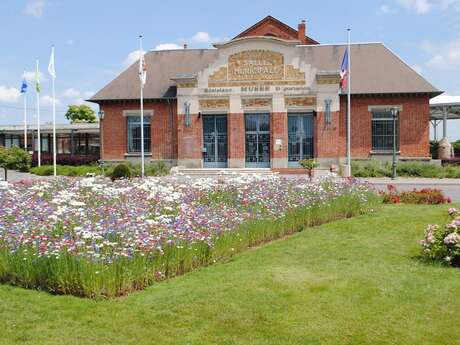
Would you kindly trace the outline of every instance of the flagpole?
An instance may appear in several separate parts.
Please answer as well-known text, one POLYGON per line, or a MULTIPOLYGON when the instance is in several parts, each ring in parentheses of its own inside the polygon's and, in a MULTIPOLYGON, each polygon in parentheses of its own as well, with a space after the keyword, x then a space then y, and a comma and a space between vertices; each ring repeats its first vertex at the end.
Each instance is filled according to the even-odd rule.
POLYGON ((348 68, 347 83, 347 141, 346 145, 347 163, 347 169, 346 176, 351 176, 351 29, 347 29, 348 33, 348 63, 347 70, 348 68))
POLYGON ((37 106, 37 132, 38 140, 37 138, 38 145, 37 150, 38 148, 37 157, 38 165, 40 168, 41 164, 41 144, 40 123, 40 95, 39 86, 37 86, 39 82, 38 80, 39 76, 39 61, 37 58, 36 63, 36 86, 37 106))
MULTIPOLYGON (((56 108, 55 87, 55 72, 53 76, 52 74, 52 98, 53 100, 52 105, 52 109, 53 131, 53 163, 54 177, 58 176, 57 175, 57 169, 56 162, 57 164, 56 141, 56 108)), ((54 44, 52 47, 52 55, 53 73, 54 71, 54 44)))
MULTIPOLYGON (((143 86, 142 76, 140 79, 140 101, 141 123, 141 176, 143 179, 145 173, 144 166, 144 117, 143 96, 143 90, 144 84, 143 86)), ((143 58, 142 35, 139 36, 140 50, 140 55, 139 64, 143 64, 143 58)), ((143 72, 143 66, 140 66, 140 71, 142 70, 143 72)))
MULTIPOLYGON (((24 106, 24 149, 27 153, 27 100, 26 96, 27 92, 26 90, 23 94, 24 100, 23 98, 24 106)), ((24 69, 24 81, 26 72, 24 69)))

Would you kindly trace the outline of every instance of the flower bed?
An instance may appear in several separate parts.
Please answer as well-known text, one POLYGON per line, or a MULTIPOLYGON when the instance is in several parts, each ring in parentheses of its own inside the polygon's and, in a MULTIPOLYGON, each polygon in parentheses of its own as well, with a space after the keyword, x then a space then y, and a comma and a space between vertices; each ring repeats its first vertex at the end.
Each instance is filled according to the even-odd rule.
POLYGON ((123 180, 112 183, 98 178, 62 178, 31 183, 3 184, 0 188, 0 280, 24 287, 39 288, 55 293, 92 297, 103 296, 112 297, 147 287, 156 281, 184 273, 197 267, 210 264, 220 259, 227 258, 249 247, 302 230, 306 226, 314 225, 340 218, 368 212, 379 204, 380 200, 367 185, 350 180, 336 181, 330 178, 314 184, 302 179, 285 179, 278 177, 245 176, 223 180, 158 178, 123 180))
POLYGON ((451 203, 451 199, 445 196, 443 192, 439 189, 427 188, 419 189, 421 190, 414 189, 410 191, 405 191, 399 192, 394 185, 387 185, 387 191, 380 192, 384 203, 393 204, 405 203, 406 204, 425 204, 434 205, 451 203))
POLYGON ((460 213, 458 209, 454 208, 450 208, 448 212, 450 220, 445 226, 433 225, 428 225, 425 231, 425 238, 420 242, 423 247, 423 255, 428 258, 446 263, 450 265, 460 267, 460 235, 459 231, 460 223, 460 213))

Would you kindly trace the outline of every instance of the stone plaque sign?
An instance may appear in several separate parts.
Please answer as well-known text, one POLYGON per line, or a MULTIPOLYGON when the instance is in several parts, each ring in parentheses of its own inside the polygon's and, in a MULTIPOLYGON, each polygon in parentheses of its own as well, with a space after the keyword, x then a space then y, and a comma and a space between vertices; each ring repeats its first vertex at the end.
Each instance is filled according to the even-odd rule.
POLYGON ((248 50, 231 55, 228 60, 228 79, 231 81, 244 81, 267 80, 284 80, 284 59, 283 54, 271 51, 263 50, 248 50))

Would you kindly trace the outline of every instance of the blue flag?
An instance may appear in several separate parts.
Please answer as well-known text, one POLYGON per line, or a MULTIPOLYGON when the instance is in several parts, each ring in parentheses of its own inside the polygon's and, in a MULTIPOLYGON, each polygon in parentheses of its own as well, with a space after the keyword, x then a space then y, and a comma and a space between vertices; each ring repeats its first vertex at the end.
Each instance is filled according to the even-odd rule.
POLYGON ((21 89, 20 92, 22 93, 26 93, 27 91, 28 86, 27 83, 26 79, 24 78, 21 85, 21 89))

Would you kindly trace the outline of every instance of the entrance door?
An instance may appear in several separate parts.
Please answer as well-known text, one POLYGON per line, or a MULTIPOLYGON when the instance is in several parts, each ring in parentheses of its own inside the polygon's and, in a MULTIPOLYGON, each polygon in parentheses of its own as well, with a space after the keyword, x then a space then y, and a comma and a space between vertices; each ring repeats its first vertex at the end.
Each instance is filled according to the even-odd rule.
POLYGON ((227 167, 227 115, 203 115, 203 129, 204 149, 203 151, 204 167, 215 168, 223 168, 227 167))
POLYGON ((246 147, 246 167, 256 167, 263 168, 270 167, 270 114, 245 114, 245 129, 246 133, 245 137, 246 147))
POLYGON ((288 114, 288 158, 290 167, 295 167, 299 166, 299 161, 305 159, 314 158, 313 136, 314 122, 312 113, 303 113, 301 114, 288 114))

